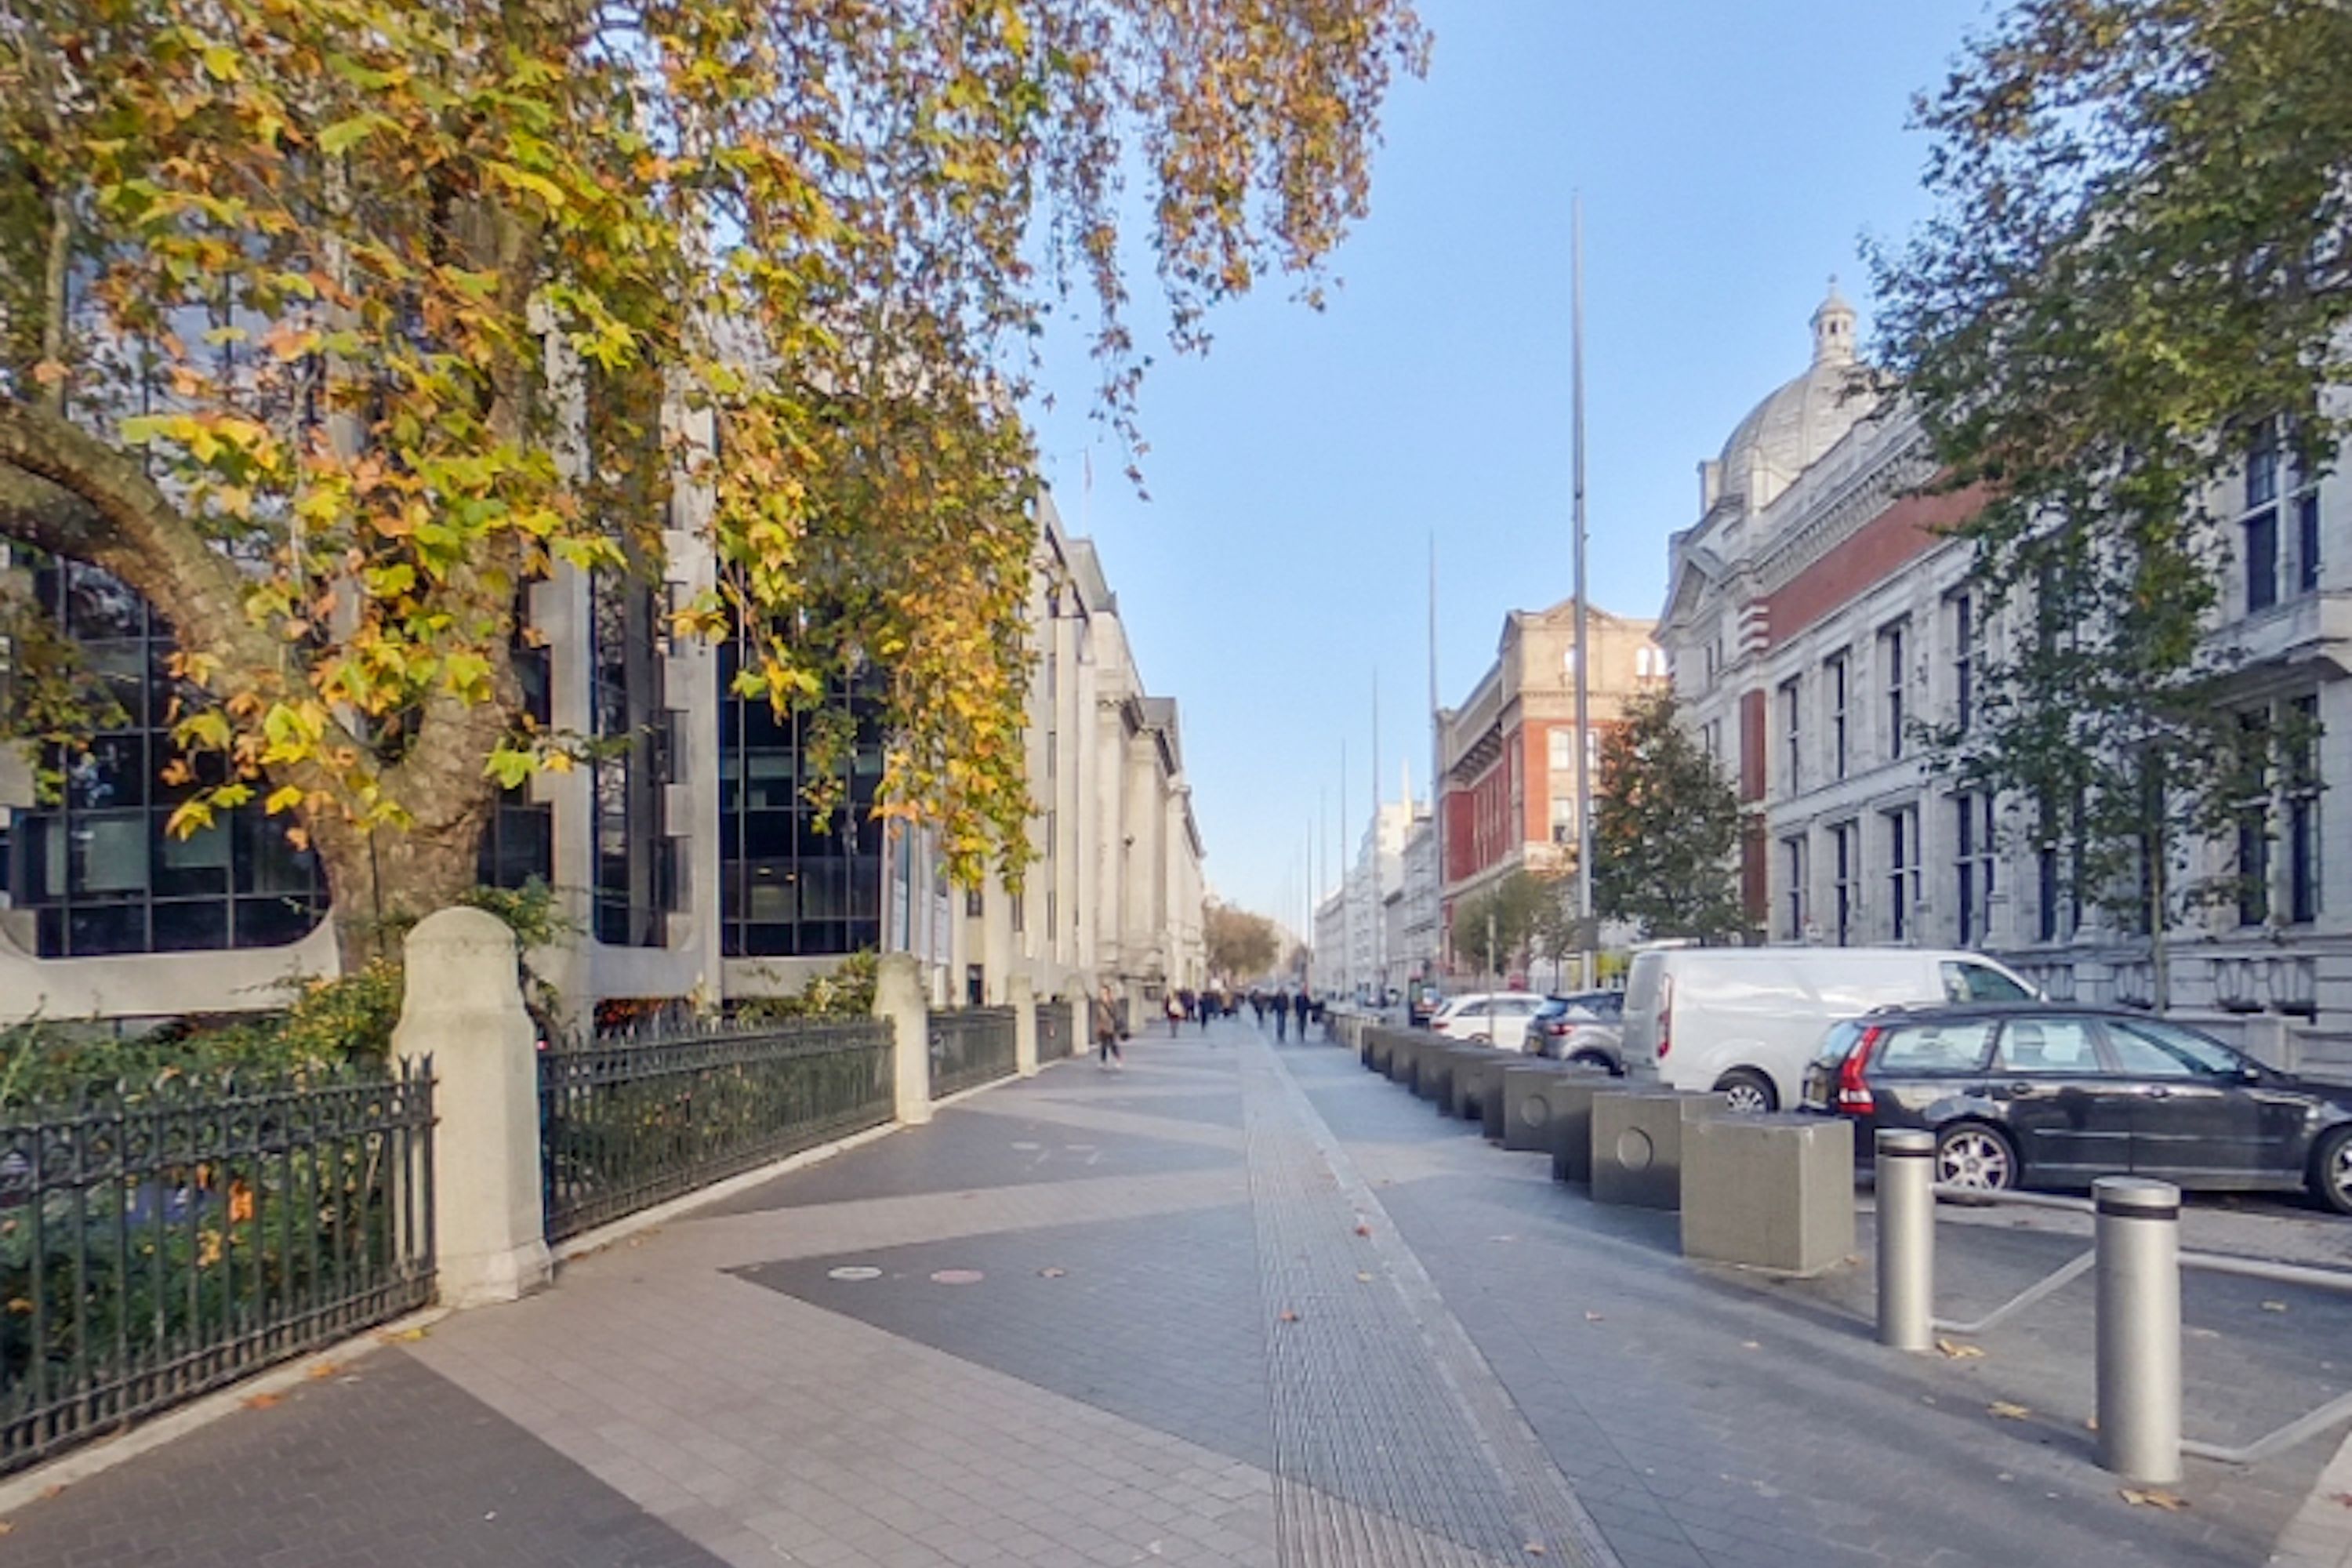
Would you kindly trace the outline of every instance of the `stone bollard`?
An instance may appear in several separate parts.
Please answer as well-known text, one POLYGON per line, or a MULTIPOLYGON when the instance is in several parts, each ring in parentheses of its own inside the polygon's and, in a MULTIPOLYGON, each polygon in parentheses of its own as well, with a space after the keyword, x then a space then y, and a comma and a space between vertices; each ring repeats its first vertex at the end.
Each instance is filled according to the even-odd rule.
POLYGON ((917 960, 909 953, 888 953, 878 958, 873 1016, 891 1023, 895 1046, 895 1113, 898 1122, 908 1126, 928 1123, 931 1117, 928 1005, 917 960))
POLYGON ((1017 1077, 1035 1077, 1039 1069, 1036 1009, 1032 979, 1026 973, 1016 973, 1008 978, 1008 1000, 1014 1011, 1015 1066, 1017 1077))
POLYGON ((1071 1016, 1069 1057, 1074 1059, 1084 1058, 1097 1048, 1091 1031, 1092 1012, 1088 992, 1082 987, 1068 1004, 1071 1016))
POLYGON ((552 1266, 545 1240, 536 1031, 519 988, 517 940, 508 925, 483 910, 452 907, 431 915, 412 929, 404 942, 405 980, 402 1013, 391 1042, 395 1057, 432 1058, 435 1078, 434 1216, 438 1298, 446 1307, 464 1308, 511 1300, 549 1282, 552 1266))
POLYGON ((1796 1277, 1811 1277, 1840 1265, 1855 1246, 1853 1124, 1843 1118, 1784 1114, 1708 1115, 1686 1121, 1681 1129, 1681 1244, 1684 1257, 1746 1266, 1796 1277))

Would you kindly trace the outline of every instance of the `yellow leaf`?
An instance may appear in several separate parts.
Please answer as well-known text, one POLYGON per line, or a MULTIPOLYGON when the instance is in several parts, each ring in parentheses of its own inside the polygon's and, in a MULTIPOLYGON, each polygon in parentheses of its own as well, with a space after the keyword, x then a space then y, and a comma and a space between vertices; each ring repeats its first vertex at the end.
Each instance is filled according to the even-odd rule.
POLYGON ((1936 1347, 1941 1354, 1949 1359, 1976 1359, 1983 1357, 1985 1352, 1979 1347, 1939 1337, 1936 1342, 1936 1347))
POLYGON ((2032 1411, 2027 1407, 2009 1401, 1996 1401, 1987 1407, 1990 1414, 2001 1418, 2012 1420, 2024 1420, 2030 1416, 2032 1411))
POLYGON ((304 798, 302 790, 294 785, 285 785, 276 790, 268 796, 264 804, 265 814, 275 815, 298 807, 304 798))
POLYGON ((2187 1500, 2171 1492, 2158 1489, 2119 1489, 2119 1495, 2129 1504, 2154 1508, 2166 1511, 2181 1511, 2189 1507, 2187 1500))

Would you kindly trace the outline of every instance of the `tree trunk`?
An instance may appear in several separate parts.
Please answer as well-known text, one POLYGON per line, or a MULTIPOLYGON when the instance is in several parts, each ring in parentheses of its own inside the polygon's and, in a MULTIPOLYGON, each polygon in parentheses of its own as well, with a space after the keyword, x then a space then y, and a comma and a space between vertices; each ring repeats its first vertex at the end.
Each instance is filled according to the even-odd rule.
POLYGON ((352 974, 375 958, 398 959, 404 932, 423 917, 457 903, 478 883, 478 850, 488 817, 487 800, 480 809, 457 813, 440 823, 362 830, 338 814, 323 814, 309 826, 312 843, 326 875, 342 972, 352 974))

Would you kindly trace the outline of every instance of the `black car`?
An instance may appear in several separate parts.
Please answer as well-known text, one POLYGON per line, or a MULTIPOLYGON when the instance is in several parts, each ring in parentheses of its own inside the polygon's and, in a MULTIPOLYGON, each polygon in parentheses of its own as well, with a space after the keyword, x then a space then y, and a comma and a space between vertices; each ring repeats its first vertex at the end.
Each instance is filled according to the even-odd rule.
POLYGON ((2268 1068, 2195 1029, 2127 1010, 2030 1003, 1883 1009, 1832 1027, 1807 1073, 1804 1105, 1855 1120, 1859 1159, 1877 1128, 1922 1128, 1936 1133, 1939 1183, 1990 1190, 2023 1185, 2082 1188, 2100 1175, 2131 1173, 2204 1190, 2308 1190, 2337 1212, 2352 1214, 2352 1087, 2316 1083, 2268 1068))

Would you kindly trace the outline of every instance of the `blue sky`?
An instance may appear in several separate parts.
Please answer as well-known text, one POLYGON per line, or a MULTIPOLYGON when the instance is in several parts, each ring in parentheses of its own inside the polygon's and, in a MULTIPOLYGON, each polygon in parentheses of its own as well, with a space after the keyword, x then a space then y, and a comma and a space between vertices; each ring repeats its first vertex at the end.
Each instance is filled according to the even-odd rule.
POLYGON ((1870 324, 1861 236, 1898 236, 1924 214, 1925 138, 1906 129, 1911 94, 1939 80, 1964 37, 1990 17, 1983 0, 1422 0, 1436 41, 1430 75, 1394 92, 1373 180, 1372 214, 1337 258, 1344 284, 1319 315, 1273 289, 1217 314, 1206 358, 1158 357, 1143 393, 1148 503, 1119 477, 1125 459, 1085 417, 1086 363, 1058 350, 1045 380, 1059 405, 1039 417, 1045 468, 1066 521, 1096 536, 1150 687, 1178 699, 1211 884, 1224 898, 1297 924, 1305 903, 1307 844, 1319 813, 1327 859, 1337 861, 1343 737, 1350 855, 1366 816, 1378 669, 1381 789, 1391 799, 1409 755, 1417 795, 1428 791, 1427 556, 1436 535, 1442 700, 1457 703, 1491 659, 1506 611, 1549 604, 1570 592, 1570 202, 1581 191, 1584 220, 1589 526, 1593 603, 1653 616, 1664 598, 1666 536, 1696 518, 1696 468, 1757 400, 1807 363, 1810 316, 1833 272, 1870 324), (1082 459, 1092 446, 1095 485, 1082 496, 1082 459))

